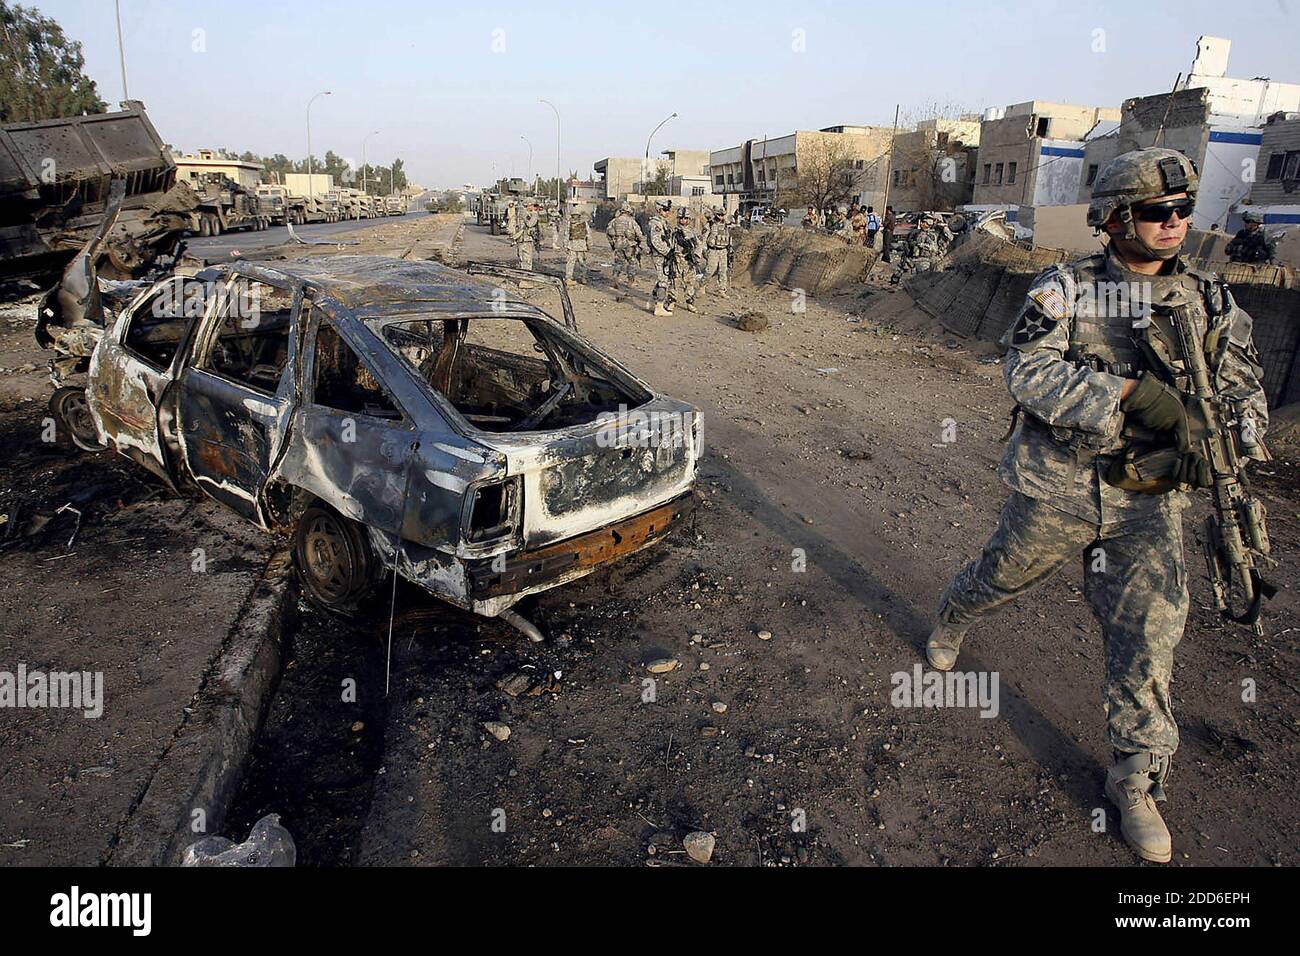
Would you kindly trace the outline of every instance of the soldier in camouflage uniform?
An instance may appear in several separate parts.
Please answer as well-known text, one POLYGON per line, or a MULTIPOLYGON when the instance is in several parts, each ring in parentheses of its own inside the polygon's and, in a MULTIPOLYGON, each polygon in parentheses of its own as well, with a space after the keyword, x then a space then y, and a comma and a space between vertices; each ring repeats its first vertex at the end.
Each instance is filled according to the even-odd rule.
POLYGON ((1276 255, 1276 242, 1269 237, 1263 228, 1263 216, 1256 212, 1250 211, 1243 214, 1244 227, 1227 243, 1224 251, 1231 261, 1247 263, 1271 263, 1276 255))
POLYGON ((674 298, 680 297, 686 310, 696 314, 699 310, 693 303, 698 290, 697 268, 700 264, 700 239, 693 227, 691 214, 688 208, 683 208, 678 215, 677 227, 673 234, 674 256, 672 271, 674 286, 674 298))
POLYGON ((635 281, 640 260, 646 251, 645 237, 634 216, 631 204, 623 203, 620 207, 618 215, 610 221, 606 228, 606 235, 613 253, 613 279, 617 286, 621 272, 629 285, 635 281))
POLYGON ((527 211, 520 215, 519 211, 513 204, 507 220, 508 234, 515 245, 519 268, 533 271, 535 258, 540 252, 541 233, 540 228, 540 219, 535 201, 529 203, 527 211))
POLYGON ((576 204, 570 204, 567 216, 565 282, 570 286, 574 283, 576 269, 576 281, 581 284, 586 284, 588 267, 587 258, 589 247, 589 225, 587 217, 576 204))
POLYGON ((720 297, 729 299, 729 256, 731 239, 726 210, 719 208, 714 210, 704 237, 706 248, 703 281, 706 285, 709 279, 716 276, 718 280, 720 297))
POLYGON ((1122 835, 1142 858, 1163 863, 1171 859, 1171 838, 1157 808, 1179 738, 1169 699, 1174 649, 1181 638, 1189 607, 1181 528, 1184 489, 1210 485, 1207 465, 1195 440, 1196 414, 1168 311, 1181 307, 1199 330, 1216 388, 1235 412, 1243 455, 1267 459, 1261 439, 1269 417, 1248 316, 1216 278, 1192 271, 1180 255, 1199 182, 1194 164, 1173 149, 1146 148, 1123 154, 1104 165, 1096 179, 1087 221, 1111 237, 1105 252, 1046 270, 1033 283, 1022 311, 1007 332, 1004 374, 1019 417, 998 471, 1013 492, 982 555, 959 572, 944 593, 926 655, 936 669, 951 670, 968 627, 1050 577, 1074 556, 1083 555, 1085 594, 1104 635, 1106 673, 1104 696, 1114 764, 1106 776, 1105 793, 1120 809, 1122 835))
POLYGON ((655 203, 655 215, 650 219, 648 227, 648 244, 657 267, 657 279, 652 291, 653 315, 661 317, 672 317, 675 300, 673 286, 674 248, 672 226, 670 220, 671 200, 661 199, 655 203))
POLYGON ((908 240, 908 255, 900 265, 900 271, 907 273, 926 271, 933 269, 935 264, 945 255, 953 236, 946 224, 932 216, 924 215, 919 219, 916 229, 908 240))

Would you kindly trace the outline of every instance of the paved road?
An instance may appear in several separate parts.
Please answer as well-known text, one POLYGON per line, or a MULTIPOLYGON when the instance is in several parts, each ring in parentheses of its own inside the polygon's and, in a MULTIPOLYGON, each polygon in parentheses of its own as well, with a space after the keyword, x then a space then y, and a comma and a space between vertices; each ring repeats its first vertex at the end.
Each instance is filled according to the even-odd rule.
MULTIPOLYGON (((188 248, 191 253, 208 259, 223 258, 236 248, 245 254, 252 250, 280 245, 290 240, 285 226, 277 226, 261 232, 238 232, 210 238, 195 238, 188 240, 188 248)), ((429 215, 428 211, 413 209, 402 217, 385 217, 358 221, 348 220, 332 223, 307 224, 295 227, 295 233, 304 238, 326 238, 361 229, 401 222, 409 222, 416 217, 429 215)))

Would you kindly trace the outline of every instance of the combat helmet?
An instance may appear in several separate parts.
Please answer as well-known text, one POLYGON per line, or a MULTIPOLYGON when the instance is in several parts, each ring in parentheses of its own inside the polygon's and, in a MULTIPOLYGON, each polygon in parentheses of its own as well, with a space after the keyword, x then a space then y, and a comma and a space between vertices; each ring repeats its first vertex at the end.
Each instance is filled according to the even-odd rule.
POLYGON ((1199 176, 1195 163, 1179 151, 1161 147, 1146 147, 1126 152, 1106 162, 1096 176, 1087 213, 1087 224, 1101 230, 1113 214, 1117 213, 1126 227, 1125 238, 1136 238, 1130 209, 1132 205, 1174 193, 1184 192, 1190 197, 1195 198, 1199 185, 1199 176))
POLYGON ((670 199, 658 199, 655 204, 658 209, 666 211, 671 210, 672 204, 670 199))
POLYGON ((623 202, 619 207, 619 213, 633 215, 633 208, 631 202, 623 202))
POLYGON ((1264 222, 1264 218, 1262 214, 1256 211, 1250 210, 1242 213, 1242 218, 1244 223, 1257 223, 1262 225, 1264 222))

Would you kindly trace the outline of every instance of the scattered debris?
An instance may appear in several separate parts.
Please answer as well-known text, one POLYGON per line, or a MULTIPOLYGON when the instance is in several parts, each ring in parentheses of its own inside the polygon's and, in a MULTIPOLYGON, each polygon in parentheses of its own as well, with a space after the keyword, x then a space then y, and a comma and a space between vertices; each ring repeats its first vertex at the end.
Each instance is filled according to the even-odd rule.
POLYGON ((771 324, 770 320, 766 314, 752 310, 746 310, 737 317, 736 326, 740 330, 753 333, 760 332, 770 328, 771 324))
POLYGON ((191 867, 293 867, 296 862, 296 848, 291 835, 281 824, 279 814, 267 814, 254 824, 247 841, 237 844, 224 837, 206 837, 187 847, 182 858, 182 866, 191 867))
POLYGON ((710 862, 715 848, 715 837, 711 833, 704 831, 696 831, 687 835, 683 840, 683 845, 690 858, 699 864, 706 864, 710 862))
POLYGON ((510 737, 512 732, 510 727, 504 723, 499 721, 485 721, 482 726, 496 739, 501 742, 505 741, 510 737))

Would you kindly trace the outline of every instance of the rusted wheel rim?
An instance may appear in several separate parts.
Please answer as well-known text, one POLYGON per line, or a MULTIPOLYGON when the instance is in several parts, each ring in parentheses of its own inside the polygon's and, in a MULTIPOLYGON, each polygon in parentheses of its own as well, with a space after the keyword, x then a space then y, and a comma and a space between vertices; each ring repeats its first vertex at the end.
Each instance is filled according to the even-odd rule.
POLYGON ((337 519, 327 515, 319 515, 312 520, 304 539, 305 562, 314 584, 327 600, 341 600, 351 592, 355 580, 356 562, 348 539, 337 519))
POLYGON ((84 393, 77 391, 66 394, 59 400, 59 410, 75 445, 84 450, 102 450, 93 420, 84 393))

